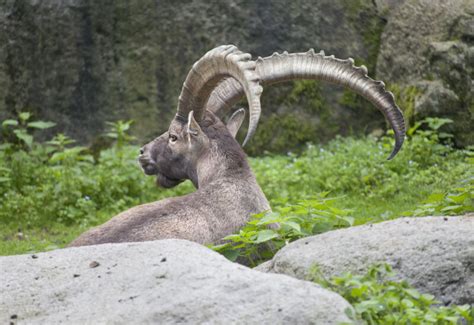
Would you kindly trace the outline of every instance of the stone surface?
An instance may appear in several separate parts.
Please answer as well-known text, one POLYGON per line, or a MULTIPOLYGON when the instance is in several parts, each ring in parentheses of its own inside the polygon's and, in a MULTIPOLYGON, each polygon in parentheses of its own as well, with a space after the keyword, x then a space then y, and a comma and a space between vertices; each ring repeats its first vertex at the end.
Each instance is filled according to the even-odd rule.
POLYGON ((284 275, 266 274, 229 262, 222 256, 198 244, 181 240, 165 240, 161 241, 127 244, 111 244, 58 250, 40 254, 0 257, 0 323, 54 324, 60 323, 85 324, 113 323, 136 324, 150 323, 169 324, 181 323, 194 324, 200 323, 213 324, 244 323, 265 324, 337 324, 348 320, 344 310, 351 306, 341 297, 310 282, 297 280, 284 275))
POLYGON ((415 102, 414 116, 409 116, 410 120, 421 119, 427 116, 451 118, 455 123, 445 130, 454 133, 456 144, 463 146, 474 144, 474 81, 474 2, 470 0, 407 0, 392 9, 382 35, 377 64, 377 78, 396 84, 401 88, 416 86, 419 90, 419 97, 425 97, 415 102), (421 84, 432 83, 436 87, 417 87, 421 84), (441 99, 445 95, 449 97, 447 101, 441 99))
POLYGON ((259 266, 256 270, 285 274, 304 280, 308 275, 308 271, 315 263, 325 276, 339 275, 346 272, 362 273, 371 265, 378 262, 386 262, 392 265, 399 278, 405 279, 422 292, 432 294, 444 303, 467 304, 474 304, 474 214, 460 217, 439 217, 405 218, 333 231, 316 236, 301 239, 281 249, 271 261, 259 266))
MULTIPOLYGON (((64 132, 82 143, 101 142, 96 136, 104 131, 104 120, 135 119, 132 131, 142 143, 166 130, 174 114, 181 86, 191 65, 207 51, 219 44, 232 43, 256 56, 266 56, 275 51, 305 51, 313 47, 341 58, 354 57, 357 63, 368 65, 370 76, 403 89, 422 81, 442 82, 443 87, 454 92, 459 99, 456 105, 447 107, 431 106, 423 109, 430 117, 442 112, 441 116, 455 119, 454 130, 458 145, 474 144, 474 132, 470 126, 474 123, 474 62, 474 5, 472 0, 346 0, 246 1, 242 0, 177 2, 144 0, 139 2, 120 0, 108 2, 85 0, 29 0, 25 1, 5 0, 0 5, 0 121, 24 110, 32 111, 36 117, 57 122, 57 127, 50 132, 64 132), (453 42, 457 45, 442 54, 433 43, 453 42)), ((366 132, 386 126, 383 116, 368 103, 357 96, 350 97, 342 88, 312 82, 304 87, 292 83, 266 88, 262 96, 263 117, 256 138, 246 149, 251 154, 269 150, 281 150, 309 141, 325 141, 337 135, 366 132)))
MULTIPOLYGON (((352 57, 368 65, 373 76, 376 58, 377 44, 373 44, 367 37, 378 38, 385 22, 380 18, 372 1, 323 0, 271 1, 161 1, 145 0, 137 2, 120 0, 108 2, 81 0, 14 1, 7 0, 0 3, 0 120, 22 110, 30 110, 38 117, 57 122, 56 131, 61 131, 83 142, 91 141, 104 127, 104 120, 125 119, 133 118, 136 122, 132 130, 140 141, 147 141, 166 130, 175 112, 178 96, 187 73, 195 61, 216 45, 232 43, 256 56, 269 56, 275 51, 306 51, 311 47, 342 58, 352 57)), ((323 85, 323 96, 328 102, 321 112, 311 112, 311 101, 305 99, 311 91, 310 86, 297 102, 282 104, 283 99, 291 93, 292 84, 265 89, 263 97, 263 120, 280 109, 297 116, 299 123, 309 123, 312 131, 311 140, 324 136, 331 138, 337 133, 351 130, 365 130, 367 122, 384 127, 384 117, 368 104, 362 115, 360 109, 352 111, 338 103, 344 89, 323 85), (333 127, 325 133, 319 133, 318 129, 325 128, 328 123, 333 127), (299 116, 305 112, 314 117, 299 116), (321 121, 321 116, 328 116, 321 121)))

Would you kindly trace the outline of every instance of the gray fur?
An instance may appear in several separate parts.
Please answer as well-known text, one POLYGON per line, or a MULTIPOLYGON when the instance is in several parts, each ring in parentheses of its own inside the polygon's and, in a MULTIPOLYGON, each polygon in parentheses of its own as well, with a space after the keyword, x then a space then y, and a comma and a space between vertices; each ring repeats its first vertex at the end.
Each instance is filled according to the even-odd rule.
POLYGON ((104 224, 88 231, 72 242, 69 246, 79 246, 118 242, 131 242, 173 238, 185 239, 204 244, 217 242, 224 237, 234 232, 244 225, 251 214, 271 209, 249 166, 244 152, 234 138, 236 124, 240 125, 243 117, 241 112, 229 121, 233 135, 218 118, 208 111, 204 120, 199 124, 192 121, 192 133, 188 132, 188 123, 175 119, 170 126, 170 130, 145 146, 139 159, 146 174, 156 174, 158 184, 167 187, 175 186, 185 179, 191 179, 198 190, 185 196, 170 198, 134 207, 121 213, 104 224), (178 135, 179 148, 171 153, 170 133, 178 135))
POLYGON ((145 174, 156 175, 158 185, 167 188, 173 187, 189 178, 198 190, 194 193, 138 206, 124 212, 102 225, 87 232, 72 242, 71 246, 93 245, 102 243, 144 241, 168 238, 186 239, 200 243, 214 243, 242 227, 252 214, 271 209, 249 166, 245 154, 234 138, 244 119, 244 110, 238 110, 230 119, 227 128, 215 114, 245 94, 249 105, 249 126, 244 145, 255 132, 261 111, 260 98, 262 91, 260 83, 299 79, 317 79, 344 85, 357 92, 373 102, 387 117, 395 131, 396 145, 389 159, 397 153, 403 142, 405 131, 403 115, 394 101, 393 95, 385 90, 383 82, 373 80, 369 78, 365 67, 355 67, 352 59, 344 60, 328 57, 322 52, 317 54, 312 50, 305 53, 275 54, 268 58, 259 58, 256 62, 250 60, 251 55, 240 51, 234 45, 218 46, 210 51, 194 64, 184 83, 178 103, 177 114, 168 131, 143 147, 139 159, 145 174))

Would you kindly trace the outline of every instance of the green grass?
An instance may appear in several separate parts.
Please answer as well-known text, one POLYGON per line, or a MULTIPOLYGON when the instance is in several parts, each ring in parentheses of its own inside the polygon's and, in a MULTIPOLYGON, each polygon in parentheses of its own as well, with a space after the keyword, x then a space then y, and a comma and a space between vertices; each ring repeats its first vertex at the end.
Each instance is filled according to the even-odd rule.
POLYGON ((0 232, 0 255, 10 255, 32 253, 51 250, 63 247, 66 245, 86 229, 85 227, 72 227, 59 224, 55 224, 44 228, 18 229, 11 226, 2 228, 0 232))
MULTIPOLYGON (((336 138, 325 146, 311 145, 300 155, 271 155, 249 159, 258 181, 275 211, 279 213, 281 218, 294 217, 288 214, 288 209, 301 205, 301 199, 311 203, 322 192, 327 197, 338 198, 325 207, 337 221, 339 211, 349 210, 354 225, 385 220, 405 215, 452 214, 461 213, 472 210, 473 163, 472 150, 455 150, 449 144, 449 136, 439 130, 447 120, 429 119, 409 130, 407 140, 401 152, 391 161, 386 160, 391 148, 392 140, 390 136, 376 138, 336 138)), ((156 187, 153 178, 143 175, 136 161, 138 147, 127 144, 130 139, 127 134, 129 123, 119 122, 111 125, 108 135, 116 141, 112 147, 94 155, 86 148, 72 145, 74 141, 60 134, 46 143, 36 143, 30 128, 47 128, 49 123, 28 122, 28 115, 23 120, 3 122, 4 143, 0 145, 0 255, 28 253, 63 247, 74 238, 91 227, 102 223, 122 211, 136 205, 190 192, 194 189, 189 181, 173 189, 165 190, 156 187)))

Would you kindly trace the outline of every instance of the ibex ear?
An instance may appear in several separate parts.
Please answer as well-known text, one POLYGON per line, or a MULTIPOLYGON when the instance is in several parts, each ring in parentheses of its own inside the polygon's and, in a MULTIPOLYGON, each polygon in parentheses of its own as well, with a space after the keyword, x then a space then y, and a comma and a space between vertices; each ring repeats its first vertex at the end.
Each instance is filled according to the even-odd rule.
POLYGON ((235 138, 242 124, 245 117, 245 109, 241 108, 239 110, 235 111, 231 117, 229 119, 227 123, 227 128, 231 135, 235 138))
POLYGON ((198 123, 194 118, 193 113, 193 111, 191 111, 188 116, 188 121, 186 130, 187 130, 188 139, 191 141, 191 137, 193 136, 195 137, 202 133, 202 131, 198 123))

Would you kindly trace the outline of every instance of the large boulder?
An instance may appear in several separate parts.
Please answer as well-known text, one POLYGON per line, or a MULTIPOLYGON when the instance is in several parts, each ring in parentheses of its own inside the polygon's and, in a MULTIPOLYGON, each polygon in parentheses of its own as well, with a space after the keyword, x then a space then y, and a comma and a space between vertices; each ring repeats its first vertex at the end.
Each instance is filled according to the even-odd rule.
POLYGON ((463 146, 474 144, 474 82, 474 2, 470 0, 406 0, 393 7, 389 15, 388 22, 382 34, 377 65, 377 77, 397 85, 396 89, 401 90, 400 96, 403 100, 403 89, 411 89, 411 93, 416 94, 414 102, 408 98, 400 103, 410 120, 432 116, 449 118, 456 122, 446 129, 454 134, 456 143, 463 146))
POLYGON ((156 323, 164 324, 173 323, 243 323, 270 324, 291 323, 336 324, 349 321, 345 313, 350 306, 343 298, 310 282, 302 281, 283 275, 265 274, 228 261, 222 256, 201 245, 183 240, 164 240, 152 242, 102 245, 66 249, 32 255, 0 257, 0 324, 17 321, 30 324, 83 323, 125 323, 129 324, 156 323))
POLYGON ((469 216, 451 217, 402 218, 375 224, 371 224, 333 231, 295 241, 278 252, 272 261, 265 263, 257 268, 262 271, 286 274, 303 280, 309 276, 311 268, 316 265, 326 277, 338 275, 348 271, 355 273, 365 272, 369 266, 379 262, 389 263, 397 273, 398 279, 404 279, 422 292, 433 294, 445 304, 474 304, 474 215, 469 216))

